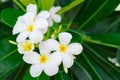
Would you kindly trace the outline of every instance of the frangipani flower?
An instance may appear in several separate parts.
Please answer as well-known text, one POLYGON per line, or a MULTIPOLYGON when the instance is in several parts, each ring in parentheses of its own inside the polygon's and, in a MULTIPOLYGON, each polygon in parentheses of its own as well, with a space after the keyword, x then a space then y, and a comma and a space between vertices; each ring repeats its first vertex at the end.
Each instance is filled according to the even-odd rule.
POLYGON ((34 46, 33 42, 30 41, 30 40, 26 40, 22 42, 19 42, 18 45, 18 52, 21 54, 25 54, 30 53, 34 50, 34 46))
POLYGON ((81 53, 83 49, 82 45, 78 43, 71 43, 70 45, 71 38, 72 40, 72 35, 71 34, 66 32, 61 32, 63 33, 60 33, 58 37, 59 37, 59 41, 61 42, 59 42, 53 39, 50 39, 45 42, 47 43, 46 47, 47 45, 50 50, 55 50, 54 54, 56 54, 60 56, 63 63, 63 66, 66 73, 67 73, 67 68, 70 68, 73 64, 74 62, 73 55, 77 55, 81 53))
POLYGON ((18 20, 15 25, 13 29, 13 34, 21 33, 18 35, 18 36, 16 41, 18 42, 22 42, 27 38, 29 38, 32 42, 36 43, 40 42, 43 38, 43 34, 46 33, 48 27, 48 23, 47 18, 49 17, 49 13, 47 11, 43 11, 41 12, 37 15, 36 16, 37 8, 35 7, 36 6, 31 4, 29 5, 28 5, 27 9, 27 13, 22 16, 18 17, 18 20), (44 13, 44 17, 43 15, 44 13))
POLYGON ((32 52, 29 54, 23 56, 23 60, 28 63, 33 65, 31 66, 30 70, 30 73, 32 77, 36 77, 40 75, 43 70, 47 75, 51 76, 56 74, 58 72, 60 63, 61 63, 61 59, 59 55, 58 57, 58 55, 53 53, 54 54, 50 54, 50 50, 47 49, 45 45, 44 47, 45 42, 41 42, 40 45, 40 54, 39 54, 36 52, 32 52))
POLYGON ((49 19, 48 17, 49 26, 52 26, 53 25, 53 21, 57 22, 55 23, 60 23, 61 21, 61 16, 57 14, 56 13, 62 8, 59 6, 55 7, 54 5, 49 11, 50 15, 49 19))

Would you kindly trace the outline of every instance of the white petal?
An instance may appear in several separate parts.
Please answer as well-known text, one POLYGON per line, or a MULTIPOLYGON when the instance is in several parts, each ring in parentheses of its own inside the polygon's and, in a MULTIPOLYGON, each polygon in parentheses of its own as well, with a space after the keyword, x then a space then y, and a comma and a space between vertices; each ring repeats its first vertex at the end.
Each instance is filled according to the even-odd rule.
POLYGON ((48 21, 47 20, 43 18, 38 18, 40 19, 36 19, 34 23, 35 28, 40 29, 49 27, 48 26, 48 21))
POLYGON ((26 12, 31 12, 35 14, 37 13, 37 6, 34 4, 30 4, 28 5, 26 10, 28 11, 26 12))
POLYGON ((61 8, 60 6, 55 7, 54 5, 50 10, 50 12, 49 10, 50 14, 53 14, 59 11, 61 8))
POLYGON ((16 42, 17 41, 18 42, 22 42, 28 37, 29 33, 27 32, 23 32, 21 33, 17 36, 16 42))
POLYGON ((73 56, 69 54, 66 53, 62 55, 63 65, 68 68, 69 68, 73 65, 74 59, 73 61, 73 56))
POLYGON ((49 39, 46 41, 46 45, 49 50, 57 50, 59 45, 59 43, 54 39, 49 39))
POLYGON ((58 66, 55 66, 50 64, 46 64, 44 67, 44 71, 48 76, 52 76, 55 75, 58 71, 59 70, 58 66))
POLYGON ((116 7, 115 11, 120 11, 120 4, 116 7))
POLYGON ((66 32, 63 32, 59 34, 59 40, 61 44, 66 44, 67 46, 70 42, 72 38, 72 35, 71 34, 66 32))
POLYGON ((39 18, 43 17, 42 18, 48 19, 49 17, 50 16, 48 11, 40 11, 42 12, 38 13, 37 17, 39 18))
POLYGON ((48 63, 54 65, 55 66, 59 66, 61 63, 61 59, 62 61, 60 53, 56 52, 54 54, 53 52, 50 56, 49 61, 48 63))
POLYGON ((81 53, 83 49, 82 45, 79 43, 73 43, 69 45, 68 46, 68 53, 72 53, 71 54, 77 55, 81 53))
POLYGON ((49 54, 51 52, 49 48, 46 46, 46 42, 45 41, 41 41, 43 42, 40 42, 39 46, 39 50, 41 54, 49 54))
POLYGON ((35 15, 32 13, 27 13, 23 16, 23 20, 26 25, 30 25, 34 23, 33 22, 35 15))
POLYGON ((30 33, 29 38, 32 42, 37 43, 41 41, 42 41, 43 37, 43 34, 39 31, 41 30, 34 30, 34 31, 30 33))
POLYGON ((52 18, 48 18, 48 24, 50 28, 51 26, 52 28, 53 24, 52 18))
POLYGON ((32 53, 24 54, 23 59, 26 63, 32 64, 39 63, 39 61, 40 55, 36 52, 30 52, 32 53))
POLYGON ((17 22, 23 22, 23 16, 19 16, 17 22))
POLYGON ((43 33, 41 34, 45 34, 47 32, 48 28, 44 28, 42 29, 39 30, 43 33))
POLYGON ((55 15, 57 14, 51 16, 54 21, 58 23, 62 22, 61 21, 61 16, 59 15, 55 15))
POLYGON ((21 22, 17 22, 14 27, 13 30, 13 34, 16 34, 22 32, 26 30, 26 25, 21 22))
POLYGON ((43 69, 42 65, 38 64, 33 64, 30 69, 30 73, 32 77, 38 77, 41 73, 43 69))

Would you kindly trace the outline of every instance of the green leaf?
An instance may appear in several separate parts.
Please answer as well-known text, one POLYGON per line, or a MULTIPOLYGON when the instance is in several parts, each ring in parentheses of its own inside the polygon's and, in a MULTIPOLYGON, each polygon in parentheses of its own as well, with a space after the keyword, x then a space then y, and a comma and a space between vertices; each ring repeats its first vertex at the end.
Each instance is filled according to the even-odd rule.
POLYGON ((120 29, 119 28, 120 17, 120 13, 119 12, 115 12, 113 13, 103 20, 94 25, 95 26, 90 27, 87 31, 88 31, 93 34, 102 34, 110 32, 114 32, 117 31, 117 33, 120 29), (103 27, 102 28, 102 26, 103 26, 103 27), (118 27, 118 28, 117 29, 117 27, 118 27))
MULTIPOLYGON (((77 64, 80 68, 80 66, 84 68, 85 75, 83 75, 88 77, 85 79, 92 80, 90 79, 96 80, 100 80, 101 78, 93 67, 89 61, 89 60, 84 57, 84 53, 82 53, 78 56, 76 56, 76 60, 77 64), (80 65, 78 65, 78 64, 79 64, 80 65)), ((76 76, 77 76, 77 75, 76 74, 76 76)), ((82 76, 81 77, 82 79, 82 76)), ((78 77, 78 79, 79 79, 79 78, 78 77)))
POLYGON ((104 70, 105 69, 101 67, 103 66, 101 66, 94 61, 96 60, 92 60, 94 59, 88 55, 85 54, 84 56, 89 60, 93 67, 96 71, 98 74, 99 75, 101 76, 101 80, 107 80, 105 79, 109 80, 113 80, 112 76, 108 75, 110 74, 108 73, 104 70))
POLYGON ((119 42, 120 38, 120 34, 118 33, 112 33, 106 34, 96 35, 92 35, 88 34, 83 31, 77 31, 69 29, 69 31, 74 33, 81 37, 82 39, 82 41, 96 44, 107 46, 115 48, 120 48, 120 40, 119 42))
POLYGON ((12 33, 11 34, 12 29, 6 25, 1 22, 0 23, 0 40, 1 40, 11 35, 12 33))
POLYGON ((0 79, 6 78, 4 77, 8 77, 6 76, 10 74, 9 73, 13 71, 23 62, 22 57, 17 51, 17 49, 16 45, 13 45, 9 43, 9 41, 10 39, 14 39, 14 37, 9 37, 11 38, 8 38, 1 41, 0 42, 1 46, 0 44, 0 76, 1 74, 0 79))
MULTIPOLYGON (((109 34, 104 34, 93 36, 90 37, 92 38, 88 38, 90 39, 94 42, 98 44, 104 45, 107 46, 116 48, 120 48, 120 40, 119 42, 120 38, 120 34, 118 33, 113 33, 109 34)), ((90 41, 90 42, 91 42, 92 41, 90 41)), ((89 40, 88 40, 88 41, 89 41, 89 40)))
POLYGON ((1 14, 1 20, 7 25, 13 28, 16 22, 18 17, 24 14, 25 13, 19 10, 8 8, 10 9, 4 9, 1 14))
POLYGON ((75 0, 56 0, 55 2, 55 6, 59 6, 58 5, 62 7, 69 5, 69 4, 73 1, 75 0))
POLYGON ((120 2, 119 0, 114 0, 116 1, 112 0, 88 0, 90 1, 86 1, 85 6, 84 4, 82 12, 79 13, 77 17, 77 20, 75 20, 79 22, 79 26, 78 29, 86 28, 90 27, 94 25, 99 21, 103 20, 104 19, 111 14, 120 2))
MULTIPOLYGON (((89 46, 85 44, 83 45, 87 48, 87 52, 86 50, 88 56, 88 53, 90 57, 91 55, 91 58, 101 66, 113 79, 118 80, 119 80, 120 76, 118 75, 120 75, 120 71, 117 67, 112 64, 111 65, 111 61, 110 63, 106 58, 103 58, 105 57, 101 55, 106 53, 101 52, 101 51, 96 49, 96 45, 94 48, 91 46, 89 46)), ((101 50, 102 50, 102 49, 101 48, 101 50)), ((109 55, 108 54, 108 56, 109 56, 109 55)), ((106 55, 106 57, 107 57, 107 56, 106 55)), ((87 57, 86 56, 86 58, 87 58, 87 57)))
POLYGON ((62 15, 64 13, 76 6, 83 2, 85 0, 76 0, 74 1, 70 4, 64 7, 59 11, 58 10, 58 14, 62 15))
POLYGON ((38 4, 38 6, 41 6, 41 9, 44 10, 49 10, 54 4, 55 0, 37 0, 38 4))
POLYGON ((79 64, 76 60, 72 68, 72 69, 75 75, 78 79, 79 80, 92 80, 91 76, 90 76, 86 70, 80 65, 82 64, 79 64))

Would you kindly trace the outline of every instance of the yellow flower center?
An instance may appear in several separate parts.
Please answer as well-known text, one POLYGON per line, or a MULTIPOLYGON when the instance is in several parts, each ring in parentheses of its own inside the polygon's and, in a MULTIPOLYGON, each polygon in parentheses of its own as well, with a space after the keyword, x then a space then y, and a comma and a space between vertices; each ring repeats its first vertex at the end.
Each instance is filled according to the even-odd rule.
POLYGON ((30 41, 25 41, 22 45, 23 50, 26 52, 31 51, 33 46, 33 43, 29 42, 30 41))
POLYGON ((27 29, 28 32, 32 32, 34 29, 34 25, 29 25, 27 29))
POLYGON ((63 44, 62 43, 59 47, 59 51, 63 53, 67 51, 67 46, 63 44))
POLYGON ((40 63, 46 63, 48 59, 46 55, 42 54, 44 55, 41 55, 39 59, 40 61, 40 63))

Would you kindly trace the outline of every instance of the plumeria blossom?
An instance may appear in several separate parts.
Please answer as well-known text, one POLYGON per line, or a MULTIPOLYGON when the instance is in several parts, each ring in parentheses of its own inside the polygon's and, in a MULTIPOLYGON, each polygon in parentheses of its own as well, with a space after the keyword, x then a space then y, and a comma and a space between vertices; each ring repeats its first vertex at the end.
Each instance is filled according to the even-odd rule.
POLYGON ((81 44, 79 43, 71 43, 70 45, 71 38, 72 40, 72 35, 71 34, 66 32, 61 32, 63 33, 60 33, 58 37, 59 37, 59 41, 61 42, 59 42, 54 39, 50 39, 46 41, 47 45, 45 46, 48 46, 49 50, 55 50, 54 53, 55 54, 59 55, 61 58, 61 60, 63 63, 64 70, 67 74, 67 68, 69 68, 73 65, 74 61, 74 59, 73 55, 78 55, 82 52, 83 48, 81 44))
POLYGON ((47 18, 49 17, 49 13, 46 11, 42 11, 38 14, 37 15, 37 10, 36 5, 31 4, 29 5, 28 5, 26 10, 28 11, 22 16, 18 17, 18 19, 13 29, 13 34, 21 33, 18 35, 18 36, 16 41, 18 42, 22 42, 27 38, 29 38, 32 42, 36 43, 40 42, 43 38, 43 34, 46 33, 48 27, 48 23, 47 18), (44 17, 43 15, 44 13, 44 17))
POLYGON ((18 44, 18 51, 20 54, 24 54, 31 53, 34 49, 34 43, 29 40, 24 40, 26 41, 20 42, 18 44))
POLYGON ((31 68, 30 69, 30 73, 32 77, 38 77, 42 72, 43 70, 47 75, 51 76, 54 75, 58 72, 60 63, 61 63, 61 59, 59 55, 58 57, 58 55, 53 53, 54 54, 50 54, 50 50, 46 48, 45 43, 46 42, 41 42, 39 46, 40 54, 36 52, 32 52, 29 54, 23 56, 23 59, 26 63, 31 64, 32 64, 31 68))
POLYGON ((61 21, 61 16, 57 14, 56 13, 62 8, 59 6, 55 7, 54 5, 49 11, 50 15, 49 19, 48 17, 49 26, 52 26, 53 25, 53 21, 57 22, 55 23, 60 23, 61 21))

